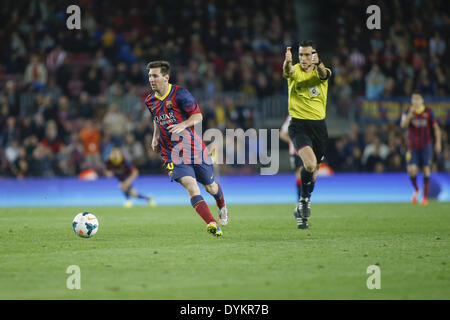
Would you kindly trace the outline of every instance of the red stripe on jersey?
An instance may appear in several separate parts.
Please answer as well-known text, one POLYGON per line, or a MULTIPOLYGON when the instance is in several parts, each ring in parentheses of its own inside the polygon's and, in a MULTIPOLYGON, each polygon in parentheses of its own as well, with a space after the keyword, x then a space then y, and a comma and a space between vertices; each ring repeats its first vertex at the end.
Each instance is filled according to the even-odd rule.
POLYGON ((421 123, 420 128, 420 139, 421 143, 420 147, 422 150, 425 146, 425 128, 422 124, 423 120, 425 120, 424 114, 426 113, 424 111, 420 116, 421 123))
POLYGON ((179 86, 175 86, 175 88, 171 98, 171 101, 173 106, 172 108, 174 112, 175 117, 178 123, 180 123, 184 121, 183 117, 181 114, 181 112, 176 102, 176 97, 179 86))
POLYGON ((426 144, 431 143, 431 131, 430 133, 432 120, 431 117, 431 113, 430 109, 427 109, 427 116, 428 114, 427 121, 427 131, 426 129, 427 135, 426 140, 426 144))
MULTIPOLYGON (((415 144, 415 149, 416 151, 419 147, 419 140, 418 136, 419 132, 418 128, 415 125, 414 127, 414 135, 416 139, 415 144)), ((415 112, 414 117, 417 123, 418 117, 418 116, 415 112)))
POLYGON ((413 128, 411 122, 409 124, 409 132, 408 136, 409 142, 409 150, 413 150, 413 128))
POLYGON ((145 99, 145 104, 148 109, 153 117, 154 117, 154 116, 151 105, 151 98, 153 94, 148 95, 145 99))
MULTIPOLYGON (((172 149, 172 145, 170 137, 167 133, 165 128, 164 125, 159 125, 159 130, 162 137, 163 143, 161 143, 161 149, 164 160, 167 161, 169 160, 168 154, 172 149)), ((161 115, 161 102, 158 98, 155 104, 155 114, 158 119, 161 115)))
POLYGON ((411 124, 409 124, 409 150, 412 150, 413 147, 412 142, 412 137, 413 137, 411 124))
MULTIPOLYGON (((174 144, 171 139, 172 135, 168 130, 166 127, 166 125, 162 125, 163 129, 168 137, 167 142, 169 147, 169 151, 172 152, 174 145, 174 144)), ((167 103, 168 99, 166 98, 162 103, 162 107, 164 111, 164 114, 168 115, 170 114, 168 109, 167 107, 167 103)), ((160 103, 161 105, 161 102, 160 103)), ((173 162, 173 159, 172 160, 173 162)))
MULTIPOLYGON (((190 163, 193 155, 194 159, 198 156, 198 151, 194 145, 194 141, 192 133, 192 127, 185 130, 182 134, 183 138, 183 142, 182 146, 185 150, 185 147, 190 147, 190 152, 183 152, 183 158, 186 163, 190 163)), ((175 86, 175 88, 171 99, 173 107, 174 114, 176 119, 179 124, 184 121, 186 117, 183 116, 182 112, 178 106, 176 102, 176 97, 179 86, 175 86)))

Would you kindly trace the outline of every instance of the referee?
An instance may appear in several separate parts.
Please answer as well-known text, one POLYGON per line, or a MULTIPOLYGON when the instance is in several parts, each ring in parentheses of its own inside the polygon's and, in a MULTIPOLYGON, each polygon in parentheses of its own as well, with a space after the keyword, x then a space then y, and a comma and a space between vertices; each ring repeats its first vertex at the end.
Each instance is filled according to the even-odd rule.
POLYGON ((310 199, 314 186, 320 162, 323 160, 328 138, 328 133, 325 121, 328 84, 328 80, 331 75, 331 70, 324 65, 319 59, 315 43, 311 41, 302 41, 299 47, 299 63, 292 66, 292 58, 291 47, 287 47, 283 69, 283 76, 288 82, 288 111, 292 119, 289 125, 288 132, 298 154, 302 160, 303 166, 301 171, 302 189, 300 200, 294 212, 298 229, 307 229, 310 215, 310 199))

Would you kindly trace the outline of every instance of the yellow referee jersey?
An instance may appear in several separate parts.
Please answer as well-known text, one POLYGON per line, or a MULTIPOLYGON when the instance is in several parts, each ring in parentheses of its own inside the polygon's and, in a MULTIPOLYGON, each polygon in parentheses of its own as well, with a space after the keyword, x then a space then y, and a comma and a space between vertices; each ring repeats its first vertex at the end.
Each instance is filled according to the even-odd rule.
MULTIPOLYGON (((328 79, 324 80, 320 80, 317 68, 308 73, 303 71, 299 63, 293 66, 294 72, 290 77, 283 73, 283 77, 287 79, 288 83, 288 110, 291 117, 299 119, 316 120, 321 120, 325 118, 328 86, 328 79)), ((331 70, 327 68, 330 73, 331 76, 331 70)))

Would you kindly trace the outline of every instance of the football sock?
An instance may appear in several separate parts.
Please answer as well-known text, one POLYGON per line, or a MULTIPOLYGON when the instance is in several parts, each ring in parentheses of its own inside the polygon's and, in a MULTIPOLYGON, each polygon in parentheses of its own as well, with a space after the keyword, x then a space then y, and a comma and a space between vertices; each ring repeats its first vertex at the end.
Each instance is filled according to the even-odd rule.
POLYGON ((138 193, 137 198, 147 200, 147 201, 150 200, 150 197, 143 195, 139 194, 138 193))
POLYGON ((419 189, 417 184, 417 180, 416 176, 410 176, 411 181, 415 189, 415 191, 418 191, 419 189))
POLYGON ((315 185, 315 180, 312 180, 311 182, 309 191, 310 195, 311 195, 314 189, 315 185))
POLYGON ((301 193, 301 197, 305 199, 306 198, 310 198, 311 192, 310 194, 312 180, 313 178, 313 172, 310 172, 303 168, 302 168, 301 172, 302 188, 301 193))
POLYGON ((302 184, 301 179, 298 179, 297 177, 296 181, 297 193, 298 199, 300 199, 301 195, 301 188, 302 184))
POLYGON ((216 201, 217 207, 220 209, 224 207, 225 205, 224 197, 220 186, 217 182, 218 187, 218 191, 217 194, 213 195, 216 201))
POLYGON ((130 198, 130 196, 129 192, 123 192, 125 197, 126 197, 127 200, 131 199, 130 198))
POLYGON ((215 222, 217 223, 210 211, 209 208, 201 195, 199 195, 191 197, 191 203, 194 208, 207 224, 211 222, 215 222))
POLYGON ((428 199, 429 189, 429 177, 424 177, 424 193, 423 197, 428 199))

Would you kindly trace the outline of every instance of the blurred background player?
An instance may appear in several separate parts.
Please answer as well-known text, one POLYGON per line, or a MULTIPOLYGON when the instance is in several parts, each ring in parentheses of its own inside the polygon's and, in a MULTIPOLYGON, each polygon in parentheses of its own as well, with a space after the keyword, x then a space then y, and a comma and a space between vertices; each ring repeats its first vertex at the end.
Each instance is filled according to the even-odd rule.
POLYGON ((434 134, 434 149, 438 155, 441 151, 441 132, 432 110, 424 105, 424 101, 422 95, 418 93, 413 93, 411 99, 411 106, 403 114, 401 120, 401 128, 408 128, 409 138, 408 151, 406 155, 407 165, 407 171, 414 188, 412 199, 412 203, 417 203, 417 199, 420 193, 416 177, 419 169, 423 167, 424 183, 423 197, 420 203, 422 205, 428 205, 429 185, 429 181, 430 177, 433 147, 433 132, 434 134))
POLYGON ((220 185, 214 181, 214 171, 209 152, 204 143, 193 128, 194 124, 201 123, 203 117, 201 111, 196 101, 189 91, 177 85, 169 84, 170 63, 166 61, 154 61, 147 64, 149 82, 153 92, 145 100, 146 105, 152 115, 154 128, 152 147, 154 151, 159 151, 171 179, 180 183, 189 194, 192 206, 207 224, 207 231, 217 236, 222 236, 223 232, 212 215, 208 206, 201 195, 197 181, 204 185, 205 190, 213 196, 219 209, 219 220, 221 225, 226 225, 228 221, 228 213, 220 185))
POLYGON ((289 136, 288 129, 291 118, 288 114, 285 121, 280 129, 280 139, 286 142, 289 146, 290 164, 290 169, 295 170, 296 178, 296 185, 297 197, 297 201, 300 201, 301 193, 301 176, 302 162, 295 149, 294 145, 291 140, 289 136))
POLYGON ((328 81, 332 72, 319 59, 315 44, 311 41, 303 41, 299 47, 299 63, 293 66, 292 59, 291 47, 287 47, 283 69, 283 76, 288 82, 288 108, 289 114, 292 118, 288 129, 290 137, 303 164, 301 171, 302 188, 300 200, 294 214, 297 219, 297 228, 302 229, 308 228, 308 220, 310 216, 310 198, 313 191, 316 178, 320 163, 324 158, 328 136, 328 130, 325 122, 328 85, 328 81))
POLYGON ((133 188, 132 184, 139 175, 138 169, 133 165, 127 161, 124 157, 120 148, 116 146, 111 149, 110 155, 106 162, 106 168, 105 173, 109 178, 114 176, 120 181, 119 186, 126 198, 125 202, 124 207, 128 208, 132 208, 132 201, 130 200, 130 196, 136 198, 146 200, 153 208, 156 204, 151 197, 140 194, 133 188))

